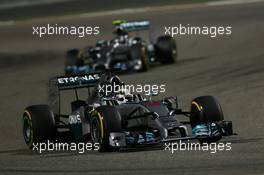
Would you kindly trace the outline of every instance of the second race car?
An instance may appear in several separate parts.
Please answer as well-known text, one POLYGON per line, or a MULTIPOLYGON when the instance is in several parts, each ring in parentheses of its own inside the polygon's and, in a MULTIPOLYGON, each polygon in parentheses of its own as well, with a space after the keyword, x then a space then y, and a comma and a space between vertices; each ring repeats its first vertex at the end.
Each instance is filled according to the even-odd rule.
POLYGON ((66 55, 65 68, 65 74, 70 75, 88 73, 95 71, 100 71, 108 69, 118 69, 122 72, 132 72, 147 71, 154 63, 167 64, 171 64, 177 62, 177 57, 178 53, 175 40, 171 37, 167 35, 161 36, 158 37, 156 42, 149 42, 138 36, 130 36, 131 32, 146 30, 150 28, 150 21, 135 21, 129 22, 122 20, 114 20, 113 23, 115 27, 114 33, 115 37, 111 40, 101 40, 97 41, 96 45, 87 47, 83 49, 72 49, 68 51, 66 55))

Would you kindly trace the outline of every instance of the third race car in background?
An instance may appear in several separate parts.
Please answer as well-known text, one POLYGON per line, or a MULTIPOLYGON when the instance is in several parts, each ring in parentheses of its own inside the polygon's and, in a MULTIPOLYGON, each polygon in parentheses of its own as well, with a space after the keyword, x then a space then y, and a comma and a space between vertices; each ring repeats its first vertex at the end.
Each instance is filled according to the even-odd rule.
POLYGON ((118 69, 123 72, 134 72, 147 71, 151 65, 158 63, 163 64, 171 64, 177 62, 177 49, 175 40, 171 37, 166 35, 158 37, 156 42, 148 42, 141 37, 137 36, 130 36, 131 32, 146 30, 150 29, 150 21, 137 21, 129 22, 122 20, 114 20, 113 23, 115 27, 114 34, 115 35, 113 39, 108 41, 106 40, 100 40, 96 42, 95 46, 90 46, 83 49, 72 49, 67 52, 65 64, 65 74, 70 75, 88 73, 95 71, 102 71, 108 69, 118 69))

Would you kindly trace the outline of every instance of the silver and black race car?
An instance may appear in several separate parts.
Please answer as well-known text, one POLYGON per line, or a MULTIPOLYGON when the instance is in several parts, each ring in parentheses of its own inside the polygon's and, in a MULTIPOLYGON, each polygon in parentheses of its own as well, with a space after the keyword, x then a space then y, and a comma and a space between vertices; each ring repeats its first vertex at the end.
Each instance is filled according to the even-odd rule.
POLYGON ((112 22, 115 26, 114 35, 116 36, 111 40, 98 40, 95 46, 87 47, 83 49, 73 49, 68 51, 66 56, 65 67, 65 75, 73 75, 87 73, 95 71, 102 71, 106 69, 118 69, 123 72, 133 72, 144 71, 148 70, 150 66, 156 63, 167 64, 171 64, 177 62, 177 49, 175 40, 169 36, 159 36, 156 42, 147 41, 137 35, 133 36, 129 35, 133 32, 143 30, 148 30, 150 27, 150 21, 135 21, 129 22, 122 20, 116 20, 112 22))
MULTIPOLYGON (((70 133, 76 142, 97 143, 100 151, 108 151, 123 148, 157 144, 182 140, 186 140, 197 139, 202 142, 212 142, 220 140, 224 136, 228 136, 233 134, 232 125, 232 121, 224 121, 223 113, 219 103, 213 96, 203 96, 192 99, 190 111, 183 111, 178 105, 177 97, 169 97, 159 100, 154 100, 150 97, 146 98, 139 94, 134 94, 121 90, 114 91, 113 87, 110 92, 106 93, 102 91, 102 87, 112 87, 115 85, 124 86, 124 83, 120 81, 119 77, 109 73, 91 73, 82 75, 58 77, 50 81, 50 105, 35 105, 27 107, 23 114, 23 129, 24 139, 29 148, 33 147, 34 143, 41 143, 53 140, 63 132, 70 133), (71 102, 71 112, 68 114, 63 114, 61 108, 62 92, 71 90, 75 93, 77 99, 71 102), (87 88, 88 99, 80 100, 78 92, 83 88, 87 88), (180 121, 181 116, 186 116, 186 120, 180 121), (191 133, 187 130, 191 128, 191 133)), ((70 137, 70 135, 64 134, 63 137, 70 137)))

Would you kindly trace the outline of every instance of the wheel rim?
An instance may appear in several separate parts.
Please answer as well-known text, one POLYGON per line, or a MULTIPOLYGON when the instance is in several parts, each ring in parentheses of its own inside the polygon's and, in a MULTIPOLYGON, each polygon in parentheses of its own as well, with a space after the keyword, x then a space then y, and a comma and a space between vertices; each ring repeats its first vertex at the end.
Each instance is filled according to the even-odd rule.
POLYGON ((174 49, 172 51, 172 56, 173 60, 171 61, 176 62, 177 60, 177 51, 178 50, 174 49))
POLYGON ((172 55, 172 61, 175 62, 177 61, 177 53, 178 55, 177 50, 176 44, 173 40, 172 43, 173 41, 172 55))
POLYGON ((202 111, 202 107, 198 102, 194 101, 192 101, 191 104, 191 115, 190 120, 192 128, 194 128, 201 119, 200 119, 202 111))
POLYGON ((32 131, 31 133, 31 127, 30 122, 28 118, 29 117, 24 117, 23 126, 23 132, 24 138, 27 144, 28 143, 29 143, 31 139, 31 135, 32 131))
POLYGON ((143 56, 141 60, 142 62, 142 68, 140 69, 148 69, 149 65, 148 62, 148 58, 147 51, 143 46, 142 49, 142 56, 143 56))
POLYGON ((94 142, 99 143, 100 141, 101 132, 100 127, 99 120, 97 118, 93 118, 92 122, 91 123, 91 130, 92 134, 91 132, 92 139, 94 142))

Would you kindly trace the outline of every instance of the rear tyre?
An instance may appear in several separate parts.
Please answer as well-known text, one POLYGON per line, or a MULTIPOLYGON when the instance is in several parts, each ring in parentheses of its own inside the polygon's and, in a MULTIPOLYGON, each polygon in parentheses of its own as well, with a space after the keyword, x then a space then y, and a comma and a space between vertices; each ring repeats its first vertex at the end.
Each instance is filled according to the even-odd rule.
POLYGON ((111 106, 102 106, 97 108, 95 112, 92 114, 90 123, 91 127, 90 126, 91 132, 90 130, 92 142, 95 144, 99 144, 99 148, 98 151, 101 152, 112 151, 117 150, 117 149, 110 146, 109 141, 109 137, 111 132, 120 132, 122 131, 121 124, 121 116, 117 109, 115 107, 111 106))
POLYGON ((157 40, 157 42, 155 46, 155 50, 156 56, 160 63, 163 64, 171 64, 177 62, 177 56, 178 54, 175 40, 170 36, 166 36, 168 35, 164 36, 160 36, 157 40))
POLYGON ((56 128, 54 115, 53 113, 47 105, 34 105, 26 108, 23 114, 23 133, 24 139, 29 148, 33 148, 33 143, 47 142, 45 141, 50 140, 54 139, 56 132, 56 128))
MULTIPOLYGON (((210 96, 200 96, 202 97, 198 97, 192 100, 191 107, 191 115, 190 120, 191 126, 193 129, 196 125, 201 124, 215 123, 216 122, 223 121, 224 119, 223 113, 221 107, 219 103, 214 97, 210 96)), ((217 137, 214 137, 210 138, 200 139, 201 142, 214 142, 219 140, 220 138, 221 140, 221 136, 217 137)))
POLYGON ((141 67, 137 70, 140 71, 147 71, 149 68, 149 64, 147 51, 146 47, 145 47, 141 44, 136 44, 131 47, 131 54, 132 60, 140 60, 141 62, 141 67))

